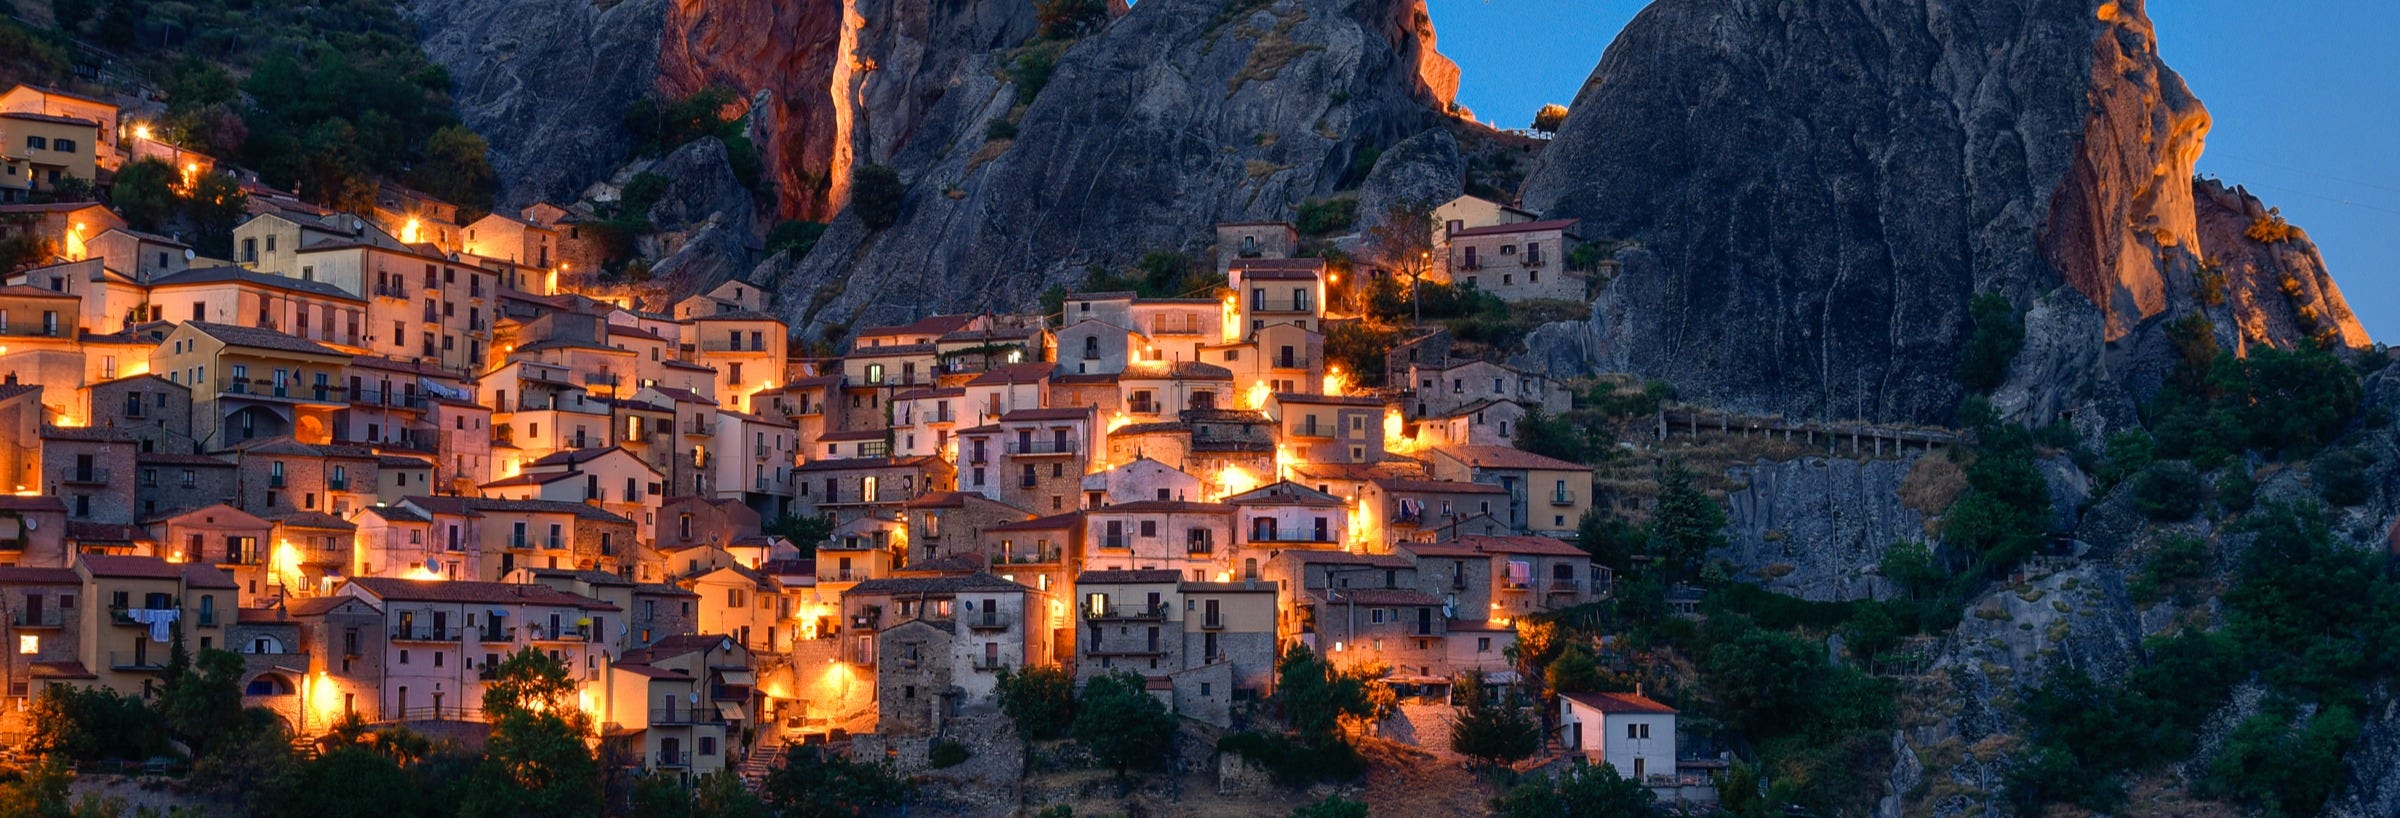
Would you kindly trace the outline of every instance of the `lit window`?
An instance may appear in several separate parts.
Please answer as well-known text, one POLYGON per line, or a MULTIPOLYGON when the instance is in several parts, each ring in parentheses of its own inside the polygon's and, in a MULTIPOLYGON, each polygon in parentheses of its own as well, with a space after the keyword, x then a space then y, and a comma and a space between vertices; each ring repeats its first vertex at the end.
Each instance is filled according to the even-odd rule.
POLYGON ((40 649, 39 634, 22 634, 19 638, 19 653, 28 655, 37 654, 40 649))

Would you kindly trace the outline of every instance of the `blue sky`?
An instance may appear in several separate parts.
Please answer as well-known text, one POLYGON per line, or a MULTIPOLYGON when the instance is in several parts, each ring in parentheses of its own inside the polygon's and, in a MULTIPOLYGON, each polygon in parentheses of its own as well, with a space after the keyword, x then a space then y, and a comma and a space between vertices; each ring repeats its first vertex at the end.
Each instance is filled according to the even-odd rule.
MULTIPOLYGON (((2360 320, 2378 341, 2400 341, 2400 191, 2400 48, 2400 3, 2389 0, 2312 0, 2290 3, 2224 0, 2160 0, 2149 4, 2165 57, 2209 108, 2215 122, 2199 170, 2247 187, 2311 234, 2360 320)), ((1634 0, 1428 0, 1442 51, 1462 65, 1460 101, 1488 123, 1521 128, 1544 102, 1569 103, 1615 34, 1645 3, 1634 0)))

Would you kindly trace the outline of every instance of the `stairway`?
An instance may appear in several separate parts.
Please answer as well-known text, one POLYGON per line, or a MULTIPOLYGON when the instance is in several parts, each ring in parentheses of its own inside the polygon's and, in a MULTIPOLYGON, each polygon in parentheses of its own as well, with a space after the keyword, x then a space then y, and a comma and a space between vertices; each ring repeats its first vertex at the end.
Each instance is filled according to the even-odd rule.
POLYGON ((739 769, 739 773, 749 790, 755 794, 761 792, 768 776, 783 763, 787 748, 777 731, 766 731, 769 735, 761 740, 744 760, 739 769))

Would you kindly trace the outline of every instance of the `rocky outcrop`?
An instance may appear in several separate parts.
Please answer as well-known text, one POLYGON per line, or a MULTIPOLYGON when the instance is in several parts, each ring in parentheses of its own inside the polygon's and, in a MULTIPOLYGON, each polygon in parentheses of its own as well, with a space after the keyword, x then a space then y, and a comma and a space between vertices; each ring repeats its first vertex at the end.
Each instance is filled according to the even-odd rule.
POLYGON ((2302 229, 2291 226, 2247 190, 2213 180, 2195 181, 2194 199, 2202 261, 2203 299, 2234 325, 2236 343, 2288 346, 2294 338, 2321 337, 2338 346, 2363 347, 2372 342, 2329 275, 2321 255, 2302 229))
POLYGON ((1899 494, 1916 458, 1866 461, 1812 456, 1790 461, 1762 461, 1732 470, 1727 477, 1741 487, 1728 492, 1727 548, 1711 554, 1744 570, 1740 577, 1773 591, 1812 600, 1836 601, 1889 598, 1893 587, 1879 573, 1882 560, 1893 543, 1928 540, 1923 515, 1906 505, 1899 494))
POLYGON ((726 87, 761 104, 748 112, 760 125, 762 156, 780 197, 779 210, 789 217, 825 220, 846 198, 850 171, 858 162, 888 162, 916 131, 925 116, 985 52, 1017 44, 1034 32, 1033 3, 943 3, 932 0, 729 0, 714 2, 680 1, 667 13, 658 55, 659 91, 682 96, 710 87, 726 87))
POLYGON ((1421 0, 1146 0, 1060 55, 1048 83, 1022 112, 1012 112, 1016 90, 986 65, 943 94, 892 160, 907 188, 897 223, 876 231, 843 214, 782 287, 784 307, 799 324, 898 322, 932 310, 1027 307, 1046 286, 1078 279, 1090 264, 1127 264, 1149 250, 1204 248, 1217 221, 1289 218, 1295 202, 1333 192, 1360 151, 1388 146, 1440 122, 1450 100, 1435 68, 1448 63, 1432 51, 1421 0), (989 138, 991 120, 1014 117, 1014 138, 989 138))
POLYGON ((702 224, 670 254, 658 261, 651 269, 651 279, 645 286, 644 303, 664 309, 675 301, 693 294, 703 292, 751 270, 748 261, 751 238, 745 227, 730 223, 737 217, 717 216, 702 224))
POLYGON ((1385 221, 1394 205, 1406 203, 1440 204, 1458 196, 1464 187, 1467 162, 1456 137, 1446 128, 1435 128, 1408 138, 1384 151, 1358 190, 1358 228, 1362 231, 1371 230, 1385 221))
POLYGON ((669 0, 626 0, 612 4, 573 0, 408 0, 404 7, 420 31, 428 57, 447 71, 455 83, 452 93, 464 122, 488 140, 492 165, 503 183, 501 206, 519 207, 541 199, 572 201, 580 187, 605 176, 624 159, 630 143, 621 124, 625 106, 651 90, 657 78, 660 35, 669 0))
MULTIPOLYGON (((1645 9, 1609 49, 1523 187, 1523 203, 1548 215, 1581 218, 1584 238, 1627 240, 1639 245, 1600 295, 1590 322, 1538 334, 1534 360, 1561 371, 1625 371, 1664 379, 1721 407, 1804 416, 1945 421, 1962 396, 1953 373, 1968 326, 1965 306, 1977 292, 2001 292, 2023 308, 2062 286, 2093 305, 2097 322, 2055 308, 2056 329, 2099 334, 2053 339, 2039 366, 2053 376, 2017 403, 2052 411, 2096 397, 2124 402, 2156 382, 2141 368, 2165 352, 2164 324, 2202 309, 2198 274, 2205 245, 2189 180, 2209 123, 2205 111, 2161 60, 2141 2, 1913 0, 1864 6, 1830 0, 1663 0, 1645 9)), ((2235 316, 2277 344, 2296 339, 2280 325, 2235 316)))
POLYGON ((667 179, 665 192, 646 214, 653 226, 662 231, 678 231, 704 223, 716 216, 726 226, 747 235, 752 227, 752 196, 730 168, 725 144, 712 136, 685 144, 650 167, 647 172, 667 179))

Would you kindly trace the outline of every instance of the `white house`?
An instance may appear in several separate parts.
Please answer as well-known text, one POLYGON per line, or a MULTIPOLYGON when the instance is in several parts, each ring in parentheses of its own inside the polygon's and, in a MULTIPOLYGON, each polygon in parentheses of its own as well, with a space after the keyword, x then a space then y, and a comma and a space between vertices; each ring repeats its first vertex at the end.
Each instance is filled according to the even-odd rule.
POLYGON ((1622 775, 1637 781, 1648 781, 1652 776, 1671 777, 1676 774, 1676 710, 1638 693, 1566 693, 1559 695, 1561 742, 1570 753, 1579 753, 1591 763, 1612 763, 1622 775))

